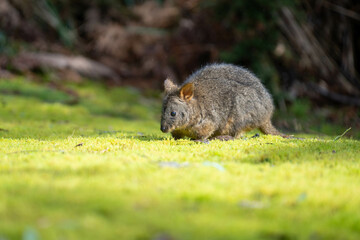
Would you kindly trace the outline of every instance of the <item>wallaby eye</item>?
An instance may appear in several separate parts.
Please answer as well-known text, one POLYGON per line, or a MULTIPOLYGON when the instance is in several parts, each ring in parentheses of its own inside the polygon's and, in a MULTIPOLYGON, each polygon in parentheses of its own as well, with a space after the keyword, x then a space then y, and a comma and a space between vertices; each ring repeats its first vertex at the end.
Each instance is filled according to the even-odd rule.
POLYGON ((174 111, 170 113, 172 115, 170 116, 174 116, 172 117, 176 116, 176 111, 175 113, 174 111))

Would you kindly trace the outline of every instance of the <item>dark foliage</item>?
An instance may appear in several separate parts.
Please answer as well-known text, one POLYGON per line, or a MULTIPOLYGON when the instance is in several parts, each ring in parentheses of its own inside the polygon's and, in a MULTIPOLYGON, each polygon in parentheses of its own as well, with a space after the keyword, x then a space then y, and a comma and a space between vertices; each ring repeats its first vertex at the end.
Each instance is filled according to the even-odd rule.
MULTIPOLYGON (((34 65, 18 59, 12 60, 22 52, 52 52, 68 55, 82 55, 97 61, 114 70, 123 84, 129 84, 146 88, 160 88, 164 79, 170 77, 180 82, 190 73, 199 67, 211 62, 225 61, 245 66, 255 72, 265 83, 275 96, 276 102, 282 109, 297 98, 308 97, 319 105, 330 104, 337 104, 359 106, 360 87, 359 74, 359 50, 360 4, 357 0, 335 1, 308 0, 304 1, 278 0, 272 1, 261 0, 247 1, 214 0, 156 1, 124 0, 81 0, 77 1, 65 0, 39 0, 33 1, 3 0, 0 5, 0 50, 1 54, 0 67, 4 70, 26 73, 31 72, 34 65)), ((75 74, 66 74, 70 78, 75 74)))

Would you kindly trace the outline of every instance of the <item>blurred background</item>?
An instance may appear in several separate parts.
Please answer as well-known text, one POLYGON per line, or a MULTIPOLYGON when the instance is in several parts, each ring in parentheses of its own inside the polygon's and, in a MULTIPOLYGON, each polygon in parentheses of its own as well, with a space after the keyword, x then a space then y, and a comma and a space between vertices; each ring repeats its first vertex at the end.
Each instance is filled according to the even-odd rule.
POLYGON ((190 74, 198 68, 212 62, 226 62, 244 66, 254 72, 264 83, 273 95, 277 108, 275 124, 283 131, 334 134, 352 126, 352 135, 358 137, 360 126, 360 2, 356 0, 297 0, 155 0, 151 1, 139 0, 0 0, 0 79, 9 79, 21 75, 32 81, 70 92, 62 85, 69 82, 80 83, 89 79, 102 82, 111 89, 120 86, 131 86, 155 98, 161 98, 162 84, 167 76, 180 83, 190 74))

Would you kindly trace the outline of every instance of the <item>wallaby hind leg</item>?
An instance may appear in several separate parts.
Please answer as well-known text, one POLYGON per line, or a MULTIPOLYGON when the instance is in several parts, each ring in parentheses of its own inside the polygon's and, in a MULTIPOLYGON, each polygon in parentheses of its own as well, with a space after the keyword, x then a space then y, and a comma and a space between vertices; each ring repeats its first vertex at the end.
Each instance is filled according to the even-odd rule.
POLYGON ((264 133, 265 134, 284 136, 282 137, 286 136, 285 135, 279 132, 272 124, 270 120, 267 121, 259 127, 260 131, 264 133))
POLYGON ((301 138, 295 137, 291 135, 287 135, 283 134, 276 129, 272 124, 270 120, 261 125, 259 129, 265 134, 278 135, 284 138, 291 139, 296 139, 303 140, 303 138, 301 138))

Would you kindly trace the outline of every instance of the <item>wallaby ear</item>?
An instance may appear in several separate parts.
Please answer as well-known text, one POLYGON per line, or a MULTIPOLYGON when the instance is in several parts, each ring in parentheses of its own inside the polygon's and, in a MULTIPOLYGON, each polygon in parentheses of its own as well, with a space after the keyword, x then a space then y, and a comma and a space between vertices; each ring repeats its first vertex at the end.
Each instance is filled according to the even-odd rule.
POLYGON ((180 98, 187 101, 191 100, 194 94, 194 84, 192 83, 188 83, 184 85, 180 90, 180 98))
POLYGON ((178 87, 171 79, 167 78, 164 82, 164 86, 165 92, 171 92, 176 90, 177 88, 178 90, 178 87))

